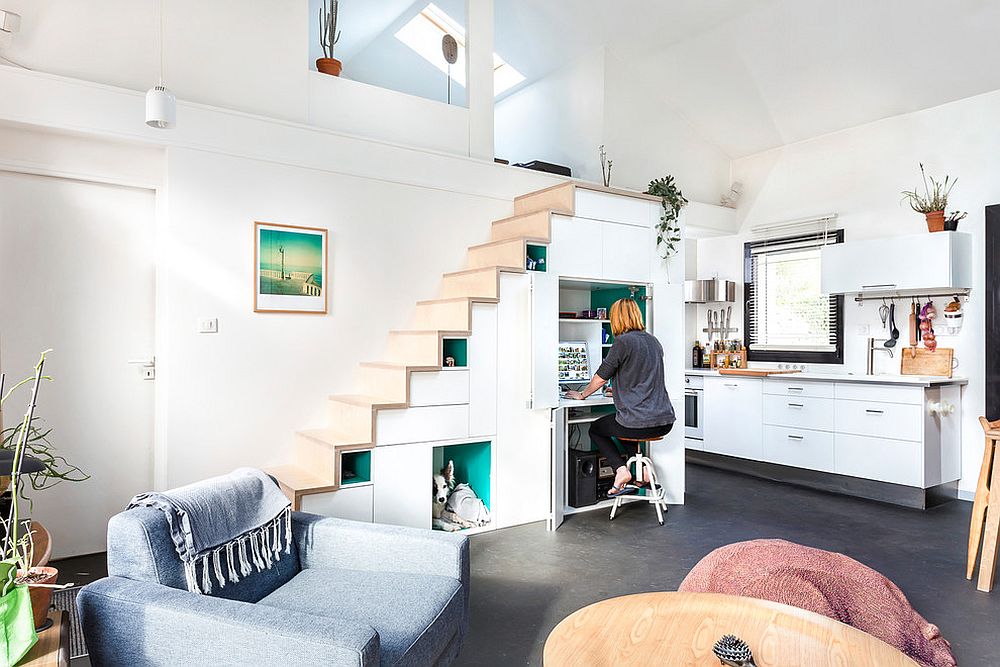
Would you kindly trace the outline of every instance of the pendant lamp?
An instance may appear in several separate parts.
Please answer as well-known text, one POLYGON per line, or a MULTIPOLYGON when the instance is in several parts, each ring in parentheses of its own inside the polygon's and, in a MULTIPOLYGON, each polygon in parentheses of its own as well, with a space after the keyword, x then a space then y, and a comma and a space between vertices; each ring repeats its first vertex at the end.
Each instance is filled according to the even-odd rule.
POLYGON ((147 91, 145 99, 145 121, 148 126, 159 129, 173 129, 176 125, 176 96, 163 85, 163 0, 159 1, 159 83, 147 91))

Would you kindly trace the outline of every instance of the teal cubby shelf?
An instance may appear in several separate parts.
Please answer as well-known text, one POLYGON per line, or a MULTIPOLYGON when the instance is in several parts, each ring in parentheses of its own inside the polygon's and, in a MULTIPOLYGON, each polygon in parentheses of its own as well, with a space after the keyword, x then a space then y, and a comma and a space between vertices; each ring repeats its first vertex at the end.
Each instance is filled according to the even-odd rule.
POLYGON ((539 245, 527 244, 526 249, 526 269, 531 271, 546 272, 547 262, 547 246, 539 245))
POLYGON ((341 455, 341 460, 340 473, 341 479, 340 486, 346 486, 368 483, 372 481, 371 470, 371 450, 360 451, 344 452, 341 455))
POLYGON ((456 483, 468 483, 492 513, 491 496, 492 450, 492 442, 484 441, 435 447, 433 459, 434 467, 433 473, 437 474, 450 460, 454 462, 456 483))
POLYGON ((455 367, 468 367, 468 340, 465 338, 444 338, 443 345, 442 364, 447 356, 455 359, 455 367))

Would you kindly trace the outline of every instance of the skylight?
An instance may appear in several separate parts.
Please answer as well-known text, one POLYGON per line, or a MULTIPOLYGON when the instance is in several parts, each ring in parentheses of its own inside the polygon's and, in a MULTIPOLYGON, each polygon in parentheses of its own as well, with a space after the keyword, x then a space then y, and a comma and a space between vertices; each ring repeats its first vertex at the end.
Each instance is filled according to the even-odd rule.
MULTIPOLYGON (((394 35, 397 38, 442 72, 450 75, 452 80, 464 87, 466 83, 465 29, 433 3, 429 3, 420 13, 415 16, 394 35), (449 68, 441 49, 442 38, 447 34, 451 34, 458 42, 458 55, 457 62, 449 68)), ((494 72, 494 95, 498 95, 524 81, 525 77, 494 52, 493 56, 494 72)))

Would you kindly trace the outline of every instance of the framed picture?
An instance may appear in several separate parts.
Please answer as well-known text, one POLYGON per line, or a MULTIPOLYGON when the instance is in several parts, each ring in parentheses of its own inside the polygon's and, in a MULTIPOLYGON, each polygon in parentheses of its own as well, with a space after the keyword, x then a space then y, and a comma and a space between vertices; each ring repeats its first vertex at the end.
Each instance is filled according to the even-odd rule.
POLYGON ((323 314, 327 313, 328 263, 327 229, 254 222, 254 312, 304 313, 323 314))

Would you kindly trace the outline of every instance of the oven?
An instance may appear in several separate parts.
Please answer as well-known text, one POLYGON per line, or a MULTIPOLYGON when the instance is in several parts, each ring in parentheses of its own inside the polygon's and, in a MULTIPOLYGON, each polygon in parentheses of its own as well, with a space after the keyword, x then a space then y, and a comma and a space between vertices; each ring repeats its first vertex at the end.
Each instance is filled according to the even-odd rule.
POLYGON ((703 376, 685 375, 685 438, 691 440, 703 441, 704 413, 704 380, 703 376))

